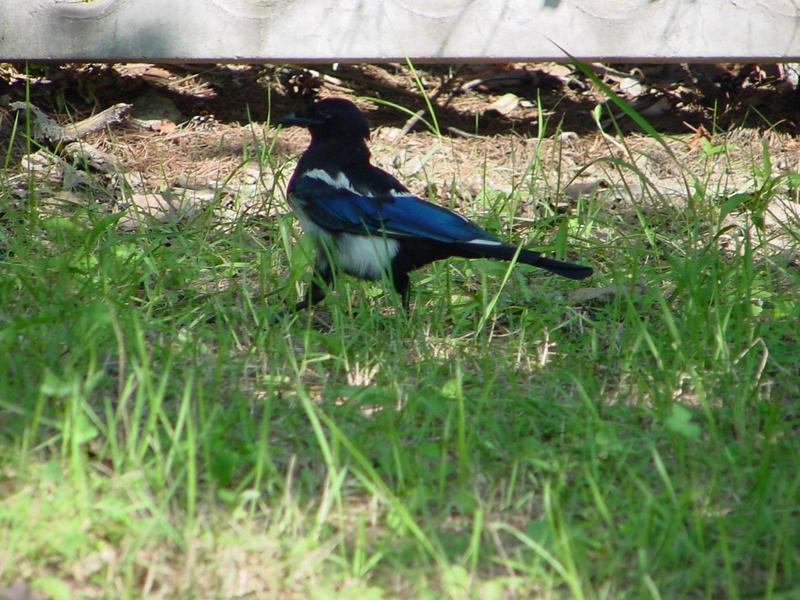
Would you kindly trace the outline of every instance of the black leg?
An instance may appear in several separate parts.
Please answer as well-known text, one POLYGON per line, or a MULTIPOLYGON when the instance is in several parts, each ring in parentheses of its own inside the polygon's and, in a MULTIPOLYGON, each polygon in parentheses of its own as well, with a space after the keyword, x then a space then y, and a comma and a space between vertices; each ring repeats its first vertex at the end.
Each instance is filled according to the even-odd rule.
POLYGON ((411 289, 409 276, 407 271, 405 271, 394 269, 392 275, 394 287, 401 299, 403 308, 407 311, 409 310, 410 295, 411 289))
POLYGON ((315 267, 310 286, 305 295, 304 299, 297 303, 295 307, 295 311, 303 310, 318 303, 324 298, 328 288, 332 286, 333 280, 332 271, 327 263, 318 264, 315 267))

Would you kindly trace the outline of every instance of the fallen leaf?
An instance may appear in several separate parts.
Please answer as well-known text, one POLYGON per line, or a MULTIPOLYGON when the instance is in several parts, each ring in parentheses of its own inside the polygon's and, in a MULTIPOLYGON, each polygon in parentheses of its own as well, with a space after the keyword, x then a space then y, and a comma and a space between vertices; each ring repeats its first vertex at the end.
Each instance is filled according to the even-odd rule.
POLYGON ((64 175, 64 163, 59 157, 45 150, 41 150, 23 156, 20 160, 20 166, 23 171, 31 173, 38 178, 46 180, 53 183, 61 183, 64 175))
POLYGON ((594 301, 610 302, 618 293, 620 289, 616 286, 608 286, 604 287, 584 287, 573 290, 568 294, 569 301, 576 303, 586 303, 594 301))
POLYGON ((74 163, 85 164, 97 171, 106 173, 119 172, 123 170, 121 166, 114 156, 101 150, 94 145, 84 142, 73 142, 68 144, 64 147, 62 152, 64 156, 69 157, 74 163))
POLYGON ((603 189, 608 187, 608 183, 604 180, 592 180, 590 181, 575 181, 566 186, 563 190, 564 195, 574 199, 584 195, 591 195, 598 189, 603 189))
POLYGON ((664 95, 653 104, 639 111, 641 116, 650 118, 660 116, 664 114, 671 109, 671 104, 669 98, 664 95))
POLYGON ((128 206, 124 216, 117 222, 120 228, 127 231, 131 231, 148 224, 153 220, 160 222, 164 222, 177 220, 177 212, 171 202, 161 194, 149 193, 135 193, 128 197, 128 206))
POLYGON ((621 80, 619 84, 620 92, 631 98, 637 98, 643 94, 645 90, 645 88, 638 79, 632 77, 628 77, 621 80))
POLYGON ((571 131, 564 131, 559 134, 558 138, 559 142, 574 141, 579 139, 578 133, 571 131))
POLYGON ((507 115, 514 111, 519 104, 519 99, 515 94, 507 93, 502 96, 486 108, 487 111, 495 111, 503 115, 507 115))
POLYGON ((26 583, 20 580, 16 580, 9 585, 8 586, 0 587, 0 600, 43 600, 42 596, 37 595, 26 583))
POLYGON ((90 204, 91 200, 86 195, 80 194, 67 190, 63 190, 54 194, 52 198, 60 203, 63 203, 84 206, 90 204))

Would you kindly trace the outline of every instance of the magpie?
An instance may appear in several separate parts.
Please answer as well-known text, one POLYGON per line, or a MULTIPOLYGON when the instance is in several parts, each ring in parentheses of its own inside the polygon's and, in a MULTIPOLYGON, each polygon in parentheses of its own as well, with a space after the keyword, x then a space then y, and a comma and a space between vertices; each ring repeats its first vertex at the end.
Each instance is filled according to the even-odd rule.
POLYGON ((367 145, 370 133, 366 118, 352 102, 339 98, 326 98, 279 120, 279 125, 306 127, 311 135, 310 144, 301 157, 287 185, 287 198, 304 231, 313 238, 316 249, 316 260, 310 289, 294 309, 301 310, 321 301, 333 283, 334 268, 358 278, 372 280, 388 276, 407 310, 410 296, 409 272, 435 261, 449 257, 488 258, 525 263, 571 279, 584 279, 592 274, 591 267, 555 260, 503 242, 466 218, 448 209, 417 197, 393 176, 370 163, 370 152, 367 145))

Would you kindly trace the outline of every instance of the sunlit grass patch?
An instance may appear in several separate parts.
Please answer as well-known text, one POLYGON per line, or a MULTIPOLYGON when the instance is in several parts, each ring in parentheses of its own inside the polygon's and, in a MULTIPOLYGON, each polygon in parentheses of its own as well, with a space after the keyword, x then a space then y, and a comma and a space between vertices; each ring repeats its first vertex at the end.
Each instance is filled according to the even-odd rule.
MULTIPOLYGON (((488 228, 536 249, 581 260, 597 268, 592 280, 579 284, 488 261, 451 260, 417 272, 411 313, 404 315, 382 285, 344 279, 313 313, 285 314, 305 280, 311 254, 291 218, 275 213, 281 195, 265 197, 265 213, 208 210, 182 222, 147 222, 129 232, 118 229, 118 214, 102 203, 50 206, 47 187, 33 179, 22 199, 1 179, 0 334, 0 583, 21 579, 52 597, 231 597, 791 597, 799 588, 796 543, 800 456, 797 437, 800 378, 796 194, 793 172, 776 172, 769 144, 747 153, 740 133, 718 134, 709 147, 667 139, 677 164, 659 144, 638 136, 595 145, 580 176, 566 170, 567 150, 543 139, 531 142, 505 190, 484 186, 476 203, 447 196, 488 228), (566 193, 574 179, 593 183, 573 197, 566 193)), ((259 158, 280 185, 285 159, 268 152, 259 158)))

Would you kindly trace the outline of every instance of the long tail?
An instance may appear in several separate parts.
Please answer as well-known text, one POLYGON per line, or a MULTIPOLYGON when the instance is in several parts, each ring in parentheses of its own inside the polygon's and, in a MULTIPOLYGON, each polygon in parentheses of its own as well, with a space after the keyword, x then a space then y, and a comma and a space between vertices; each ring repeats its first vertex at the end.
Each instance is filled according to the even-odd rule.
MULTIPOLYGON (((522 249, 519 253, 518 262, 538 267, 558 275, 572 279, 579 280, 589 277, 594 272, 591 267, 549 258, 536 252, 522 249)), ((458 245, 459 250, 458 255, 466 257, 483 258, 490 258, 511 261, 517 252, 517 247, 505 244, 494 245, 470 243, 458 245)))

